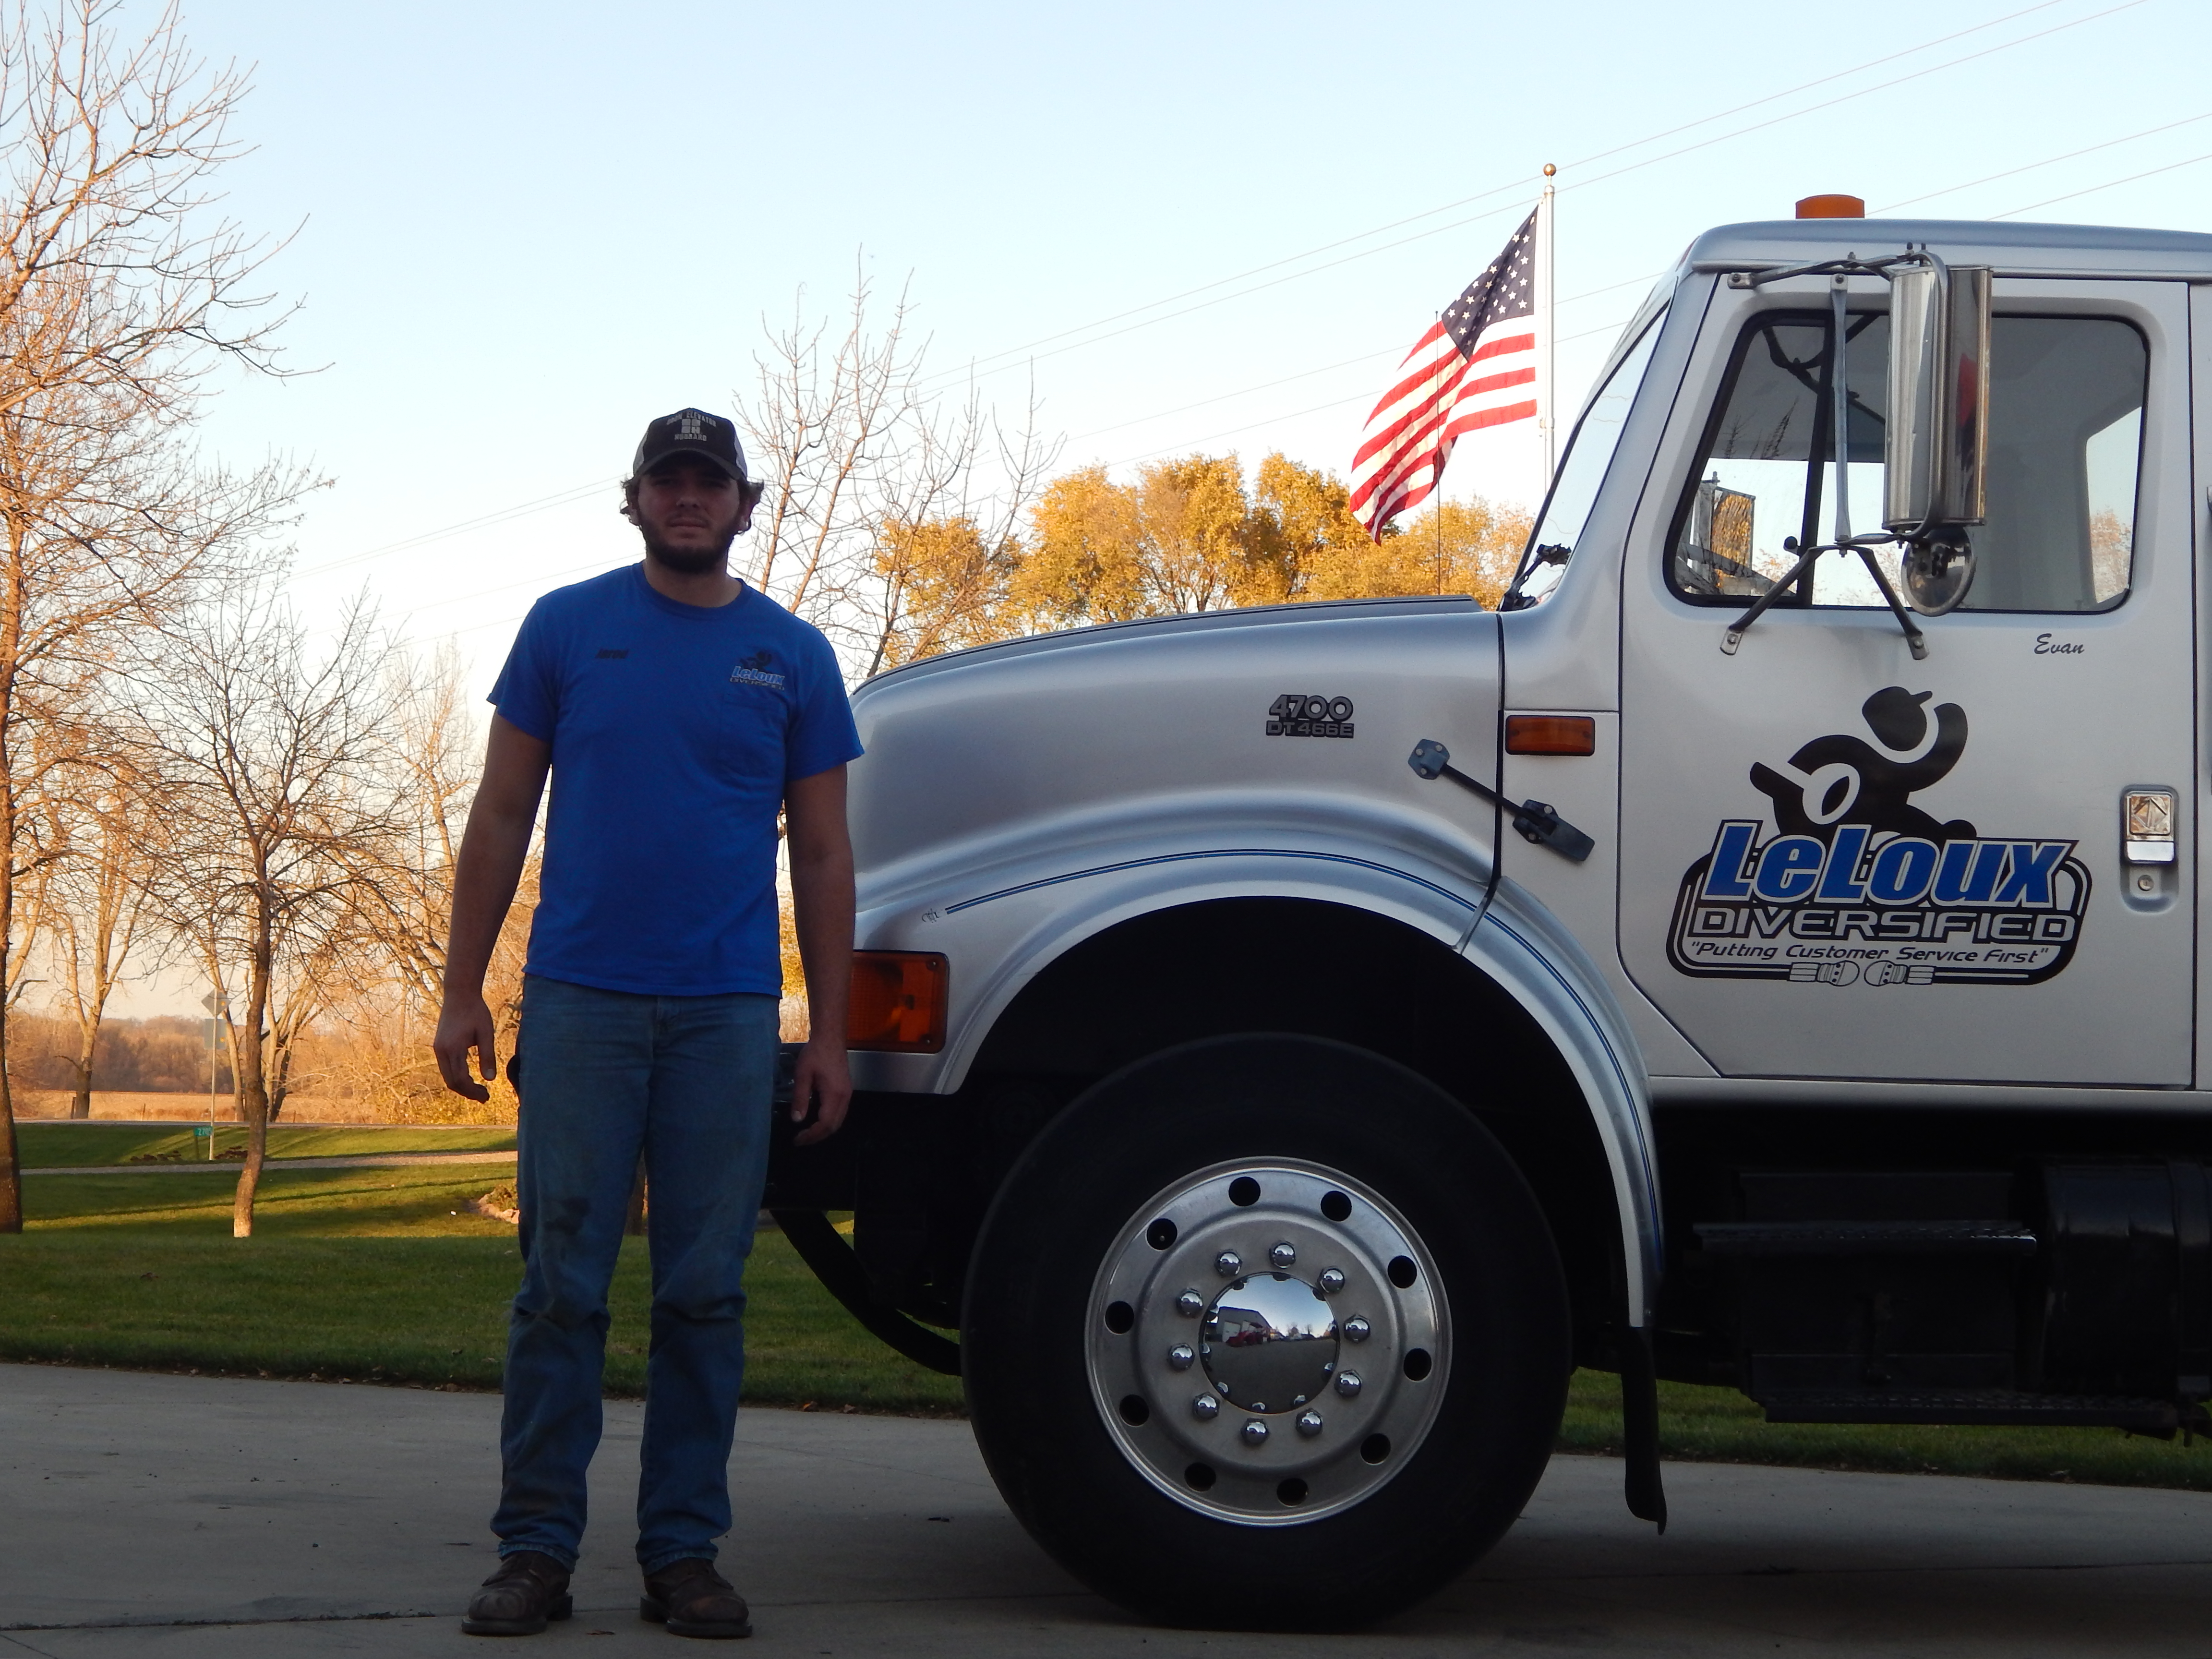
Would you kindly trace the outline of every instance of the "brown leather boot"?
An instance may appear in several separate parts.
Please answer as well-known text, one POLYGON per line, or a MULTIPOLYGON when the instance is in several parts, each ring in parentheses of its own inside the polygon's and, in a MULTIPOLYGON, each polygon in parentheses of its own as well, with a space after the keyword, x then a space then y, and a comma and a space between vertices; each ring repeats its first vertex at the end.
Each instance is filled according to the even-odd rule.
POLYGON ((525 1635, 543 1632, 550 1620, 565 1620, 572 1616, 573 1604, 568 1590, 570 1573, 551 1557, 538 1552, 521 1551, 501 1557, 500 1567, 472 1598, 460 1627, 465 1634, 491 1636, 525 1635))
POLYGON ((640 1603, 641 1619, 663 1623, 672 1633, 693 1638, 725 1638, 749 1637, 752 1632, 746 1601, 707 1559, 688 1559, 675 1562, 645 1578, 645 1594, 640 1603))

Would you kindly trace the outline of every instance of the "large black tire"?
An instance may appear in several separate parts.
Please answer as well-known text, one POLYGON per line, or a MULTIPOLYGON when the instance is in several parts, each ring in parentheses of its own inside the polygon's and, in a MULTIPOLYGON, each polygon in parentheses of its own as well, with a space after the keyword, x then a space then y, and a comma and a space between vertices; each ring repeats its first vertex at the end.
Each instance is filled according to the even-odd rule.
MULTIPOLYGON (((1194 1627, 1326 1630, 1359 1626, 1394 1613, 1454 1578, 1504 1534, 1534 1488, 1555 1442, 1571 1368, 1570 1320, 1564 1275, 1545 1215, 1510 1156, 1463 1107, 1410 1070, 1350 1045, 1297 1036, 1255 1035, 1207 1040, 1147 1058, 1094 1086, 1059 1116, 1024 1153, 1000 1190, 977 1242, 964 1304, 963 1371, 975 1432, 997 1486, 1032 1536, 1085 1584, 1151 1620, 1194 1627), (1103 1273, 1128 1273, 1153 1200, 1182 1183, 1240 1164, 1341 1173, 1415 1239, 1449 1318, 1449 1355, 1439 1355, 1418 1443, 1395 1447, 1382 1482, 1310 1520, 1294 1510, 1245 1519, 1210 1511, 1207 1489, 1186 1492, 1109 1418, 1114 1331, 1133 1330, 1129 1304, 1117 1300, 1102 1321, 1103 1273)), ((1212 1358, 1202 1370, 1178 1350, 1179 1376, 1151 1364, 1161 1326, 1157 1310, 1139 1310, 1132 1336, 1153 1428, 1193 1435, 1191 1383, 1213 1392, 1212 1358)), ((1233 1420, 1280 1401, 1220 1411, 1224 1437, 1241 1432, 1233 1420)), ((1381 1341, 1330 1351, 1370 1362, 1383 1358, 1381 1341)), ((1272 1446, 1297 1450, 1288 1417, 1277 1415, 1272 1446)), ((1297 1273, 1316 1272, 1332 1247, 1322 1237, 1297 1273)), ((1124 1422, 1145 1424, 1147 1406, 1125 1398, 1124 1422)), ((1352 1407, 1322 1393, 1332 1427, 1352 1407)), ((1332 1310, 1348 1319, 1356 1286, 1332 1310)), ((1347 1462, 1348 1479, 1377 1480, 1347 1462)))

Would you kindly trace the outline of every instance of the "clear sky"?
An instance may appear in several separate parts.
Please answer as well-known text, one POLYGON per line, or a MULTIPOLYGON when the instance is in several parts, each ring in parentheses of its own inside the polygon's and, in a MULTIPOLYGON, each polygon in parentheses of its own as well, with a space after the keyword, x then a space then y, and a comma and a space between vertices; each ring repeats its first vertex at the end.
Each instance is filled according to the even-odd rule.
MULTIPOLYGON (((1066 464, 1234 448, 1250 468, 1271 448, 1344 473, 1366 410, 1415 335, 1492 258, 1557 162, 1560 390, 1571 405, 1651 280, 1707 225, 1785 216, 1799 195, 1841 190, 1920 213, 2212 228, 2212 9, 2201 0, 1865 0, 1848 8, 1397 4, 798 5, 388 0, 370 7, 184 0, 186 33, 206 55, 254 66, 235 134, 257 148, 228 173, 229 210, 251 228, 298 232, 268 275, 305 307, 285 337, 304 379, 227 386, 209 441, 236 459, 288 450, 333 477, 299 532, 295 592, 318 615, 364 583, 417 639, 455 635, 481 692, 537 592, 636 556, 612 489, 646 418, 688 404, 730 408, 769 318, 837 305, 857 265, 886 294, 908 280, 936 369, 981 364, 985 395, 1019 405, 1031 381, 1066 464), (572 499, 458 534, 448 527, 560 496, 572 499)), ((1524 499, 1538 489, 1526 428, 1460 450, 1447 489, 1524 499)))

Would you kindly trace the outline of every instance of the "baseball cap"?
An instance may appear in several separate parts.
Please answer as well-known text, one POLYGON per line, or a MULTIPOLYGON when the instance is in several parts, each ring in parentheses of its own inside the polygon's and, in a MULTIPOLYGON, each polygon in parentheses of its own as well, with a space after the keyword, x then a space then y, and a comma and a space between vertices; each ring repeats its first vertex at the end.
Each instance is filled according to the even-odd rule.
POLYGON ((708 462, 741 483, 748 482, 745 461, 733 422, 694 408, 686 408, 650 422, 638 447, 632 465, 632 477, 639 476, 677 456, 690 456, 708 462))

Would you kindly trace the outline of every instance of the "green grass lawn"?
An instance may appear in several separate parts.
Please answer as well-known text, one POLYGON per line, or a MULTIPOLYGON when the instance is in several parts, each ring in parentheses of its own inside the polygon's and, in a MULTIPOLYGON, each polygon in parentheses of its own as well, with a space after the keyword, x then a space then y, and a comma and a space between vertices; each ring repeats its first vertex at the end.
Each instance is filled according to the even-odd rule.
MULTIPOLYGON (((127 1164, 134 1158, 183 1161, 206 1155, 206 1141, 196 1139, 189 1124, 144 1127, 87 1121, 34 1121, 18 1124, 19 1152, 25 1169, 127 1164)), ((513 1128, 495 1126, 337 1127, 278 1123, 270 1128, 269 1155, 273 1158, 347 1156, 392 1152, 511 1151, 515 1144, 513 1128)), ((246 1130, 239 1124, 216 1125, 216 1152, 245 1148, 246 1130)))
MULTIPOLYGON (((25 1182, 27 1233, 0 1240, 0 1358, 489 1388, 498 1386, 507 1304, 520 1273, 512 1227, 469 1212, 465 1201, 512 1179, 511 1165, 270 1172, 262 1182, 252 1239, 229 1237, 233 1181, 216 1175, 38 1176, 25 1182)), ((747 1398, 757 1403, 941 1413, 959 1409, 958 1382, 919 1368, 884 1349, 825 1293, 777 1232, 762 1233, 749 1272, 747 1398)), ((606 1386, 616 1395, 643 1391, 650 1276, 642 1239, 626 1241, 612 1291, 606 1386)))
MULTIPOLYGON (((1723 1462, 1895 1473, 1922 1473, 2212 1490, 2212 1442, 2161 1441, 2111 1429, 2050 1429, 1767 1424, 1759 1407, 1733 1389, 1665 1382, 1659 1385, 1662 1455, 1673 1460, 1723 1462)), ((1618 1453, 1622 1443, 1619 1381, 1610 1374, 1578 1371, 1572 1381, 1559 1443, 1564 1450, 1618 1453)))
MULTIPOLYGON (((163 1174, 33 1177, 25 1182, 28 1231, 0 1240, 0 1358, 473 1388, 498 1386, 506 1310, 520 1271, 511 1227, 470 1213, 465 1202, 512 1178, 512 1167, 490 1164, 271 1173, 264 1177, 253 1239, 229 1238, 231 1180, 163 1174)), ((1662 1385, 1662 1444, 1668 1458, 2212 1489, 2212 1446, 2131 1437, 2117 1431, 1768 1425, 1755 1406, 1728 1389, 1662 1385)), ((776 1231, 762 1233, 749 1275, 747 1398, 757 1403, 936 1413, 960 1410, 958 1383, 903 1361, 866 1334, 823 1290, 776 1231)), ((608 1390, 634 1395, 643 1389, 649 1276, 642 1241, 627 1241, 613 1287, 608 1390)), ((1567 1451, 1618 1451, 1620 1443, 1618 1382, 1609 1375, 1582 1372, 1574 1378, 1559 1444, 1567 1451)))

